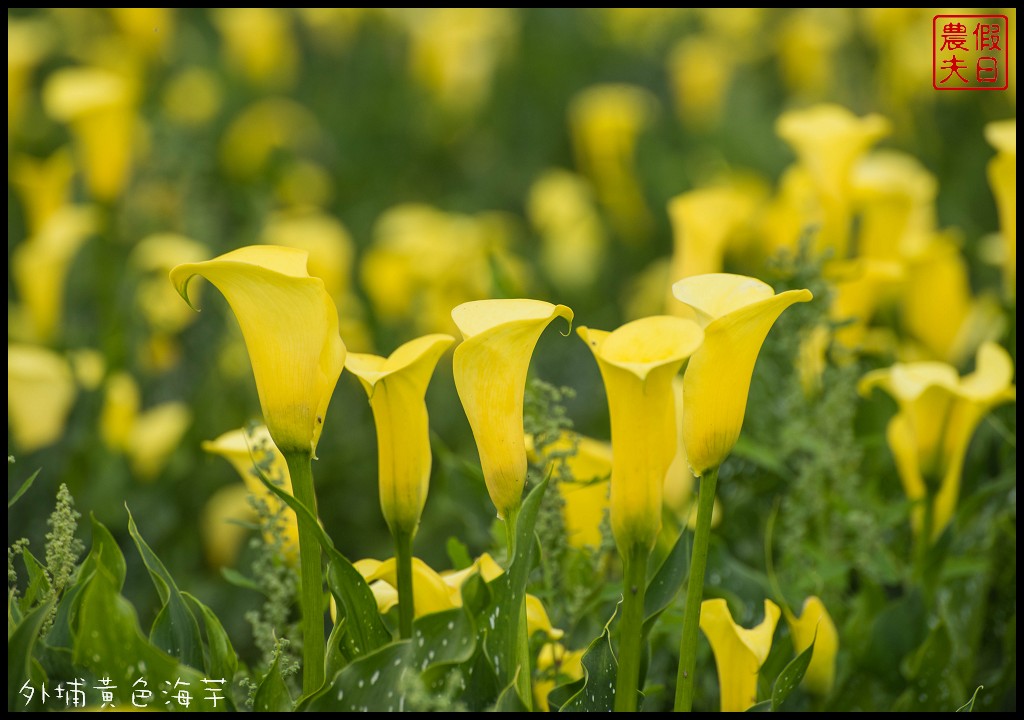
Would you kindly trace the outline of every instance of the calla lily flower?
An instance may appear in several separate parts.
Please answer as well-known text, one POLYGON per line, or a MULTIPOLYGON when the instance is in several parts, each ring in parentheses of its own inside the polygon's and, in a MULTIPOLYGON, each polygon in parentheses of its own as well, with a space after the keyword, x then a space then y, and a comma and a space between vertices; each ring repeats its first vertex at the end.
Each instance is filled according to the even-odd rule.
POLYGON ((780 116, 776 124, 776 133, 792 147, 801 165, 808 172, 823 213, 822 224, 817 243, 819 249, 831 248, 841 260, 847 256, 850 231, 853 169, 858 160, 876 142, 890 132, 889 121, 877 114, 859 118, 845 108, 837 105, 823 104, 799 110, 788 111, 780 116))
POLYGON ((1016 188, 1016 119, 989 123, 985 129, 985 139, 999 152, 988 164, 988 178, 996 200, 999 216, 1000 231, 1005 251, 1003 262, 1006 290, 1010 298, 1015 300, 1016 280, 1016 205, 1017 201, 1016 188))
POLYGON ((539 677, 533 683, 534 698, 536 709, 541 712, 549 712, 548 694, 557 687, 582 679, 584 675, 582 660, 585 650, 570 651, 563 644, 556 642, 549 642, 542 646, 538 654, 537 663, 537 673, 539 677))
POLYGON ((431 464, 428 417, 424 396, 437 361, 454 340, 451 336, 436 334, 422 337, 404 344, 386 359, 375 355, 348 353, 345 367, 357 377, 369 397, 374 416, 378 439, 379 481, 381 507, 386 521, 393 534, 415 534, 428 493, 431 464))
POLYGON ((32 233, 40 232, 48 220, 64 206, 68 199, 75 170, 72 156, 68 148, 64 147, 52 153, 47 159, 37 159, 28 155, 17 155, 12 159, 10 171, 10 184, 17 194, 25 210, 27 226, 32 233))
MULTIPOLYGON (((298 522, 295 513, 265 487, 257 475, 261 473, 289 494, 293 493, 290 475, 285 459, 273 442, 266 425, 259 425, 248 429, 242 428, 226 432, 212 441, 204 441, 201 446, 204 451, 221 456, 230 463, 242 479, 248 493, 265 504, 270 515, 280 518, 281 551, 292 564, 298 562, 298 522)), ((267 544, 273 544, 276 538, 265 536, 267 544)))
POLYGON ((684 377, 684 404, 683 439, 688 460, 695 475, 699 477, 721 464, 734 447, 742 427, 753 369, 763 342, 778 316, 793 303, 811 301, 812 294, 806 289, 787 291, 776 295, 770 286, 754 278, 727 274, 710 274, 683 279, 673 285, 673 292, 677 298, 696 312, 698 321, 704 330, 704 342, 691 358, 684 377))
POLYGON ((780 608, 770 600, 764 600, 765 619, 756 627, 749 629, 737 625, 733 619, 726 600, 718 598, 703 601, 701 605, 700 627, 710 643, 718 671, 720 694, 720 708, 722 712, 743 712, 756 703, 758 674, 771 649, 773 636, 781 613, 780 608))
POLYGON ((235 250, 208 261, 178 265, 170 273, 171 282, 186 301, 189 282, 196 275, 202 275, 223 293, 238 320, 250 356, 264 418, 275 443, 282 452, 314 453, 322 429, 327 407, 344 363, 346 348, 339 335, 337 311, 321 280, 310 277, 306 269, 307 252, 275 246, 252 246, 235 250))
POLYGON ((1016 389, 1013 383, 1014 365, 1007 351, 994 343, 985 343, 978 349, 975 372, 961 378, 952 366, 934 362, 901 363, 868 373, 860 382, 860 392, 866 395, 873 387, 880 387, 897 400, 899 410, 888 425, 887 436, 905 492, 916 506, 912 512, 912 524, 917 534, 926 534, 931 542, 940 535, 952 519, 958 501, 963 464, 974 430, 988 412, 998 405, 1016 400, 1016 389), (930 513, 922 504, 931 502, 930 513))
MULTIPOLYGON (((678 519, 692 529, 696 528, 697 510, 697 497, 695 491, 695 480, 688 461, 682 435, 684 412, 683 395, 684 379, 678 375, 672 379, 672 390, 675 407, 675 429, 676 451, 665 477, 663 496, 665 506, 673 512, 678 519)), ((712 529, 719 526, 722 520, 721 504, 716 496, 713 507, 711 522, 712 529)))
POLYGON ((671 383, 684 363, 700 346, 705 336, 696 322, 690 320, 665 316, 655 316, 631 322, 610 333, 580 326, 578 333, 592 351, 598 363, 608 396, 613 450, 611 481, 611 527, 620 552, 626 555, 636 546, 651 549, 661 526, 662 495, 666 474, 676 452, 674 404, 671 383))
POLYGON ((18 344, 8 344, 8 406, 9 428, 18 450, 28 453, 55 443, 63 433, 66 421, 77 394, 71 367, 65 358, 45 348, 18 344))
POLYGON ((249 531, 239 521, 251 523, 257 520, 257 513, 249 501, 249 490, 242 484, 232 484, 219 489, 204 504, 200 517, 200 533, 207 562, 209 566, 216 569, 234 566, 249 531))
POLYGON ((907 154, 890 150, 878 150, 867 155, 855 167, 852 182, 854 197, 859 213, 859 231, 857 239, 857 252, 860 257, 884 260, 898 260, 919 254, 931 238, 937 226, 935 202, 938 190, 938 180, 915 158, 907 154))
POLYGON ((530 358, 541 333, 558 316, 571 323, 574 314, 568 307, 530 299, 475 300, 452 309, 452 317, 465 339, 454 352, 454 375, 456 387, 474 434, 488 491, 500 517, 508 519, 520 507, 527 470, 527 461, 523 427, 524 392, 530 358))
POLYGON ((677 195, 669 201, 668 210, 673 229, 674 245, 671 270, 671 277, 678 279, 691 276, 722 271, 728 243, 752 216, 756 208, 757 198, 737 187, 724 185, 696 190, 677 195))
POLYGON ((814 648, 810 662, 801 684, 807 691, 820 696, 827 696, 833 688, 835 679, 835 665, 839 642, 838 632, 832 619, 820 598, 812 595, 805 600, 800 617, 796 616, 787 608, 783 611, 792 636, 795 654, 800 654, 814 643, 814 648))
POLYGON ((219 8, 211 13, 213 23, 222 36, 225 59, 231 67, 245 76, 249 81, 258 86, 276 88, 289 86, 294 79, 299 61, 299 56, 287 10, 280 8, 219 8))

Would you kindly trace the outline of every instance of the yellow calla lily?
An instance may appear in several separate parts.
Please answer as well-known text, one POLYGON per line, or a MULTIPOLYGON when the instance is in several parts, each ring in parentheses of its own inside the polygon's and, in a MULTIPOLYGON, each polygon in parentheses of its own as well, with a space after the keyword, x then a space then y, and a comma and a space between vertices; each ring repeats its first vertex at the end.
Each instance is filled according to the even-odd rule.
POLYGON ((671 383, 683 364, 700 346, 705 334, 693 320, 663 316, 655 316, 630 322, 611 333, 582 327, 577 331, 597 359, 608 397, 613 451, 610 501, 612 531, 621 553, 626 556, 636 546, 651 549, 661 526, 662 495, 666 474, 675 454, 675 413, 671 383))
POLYGON ((585 650, 570 651, 563 644, 556 642, 549 642, 542 646, 538 654, 537 665, 537 677, 533 684, 535 707, 538 712, 549 712, 548 696, 552 690, 559 686, 574 682, 583 678, 583 671, 582 660, 585 650))
MULTIPOLYGON (((547 460, 545 473, 552 472, 556 463, 565 462, 571 476, 571 480, 564 479, 558 483, 558 490, 564 501, 562 515, 568 542, 572 547, 598 549, 602 544, 601 525, 603 518, 609 507, 609 490, 612 461, 611 444, 566 431, 563 431, 554 442, 549 443, 544 449, 547 460), (575 453, 568 454, 575 447, 575 453)), ((536 450, 533 437, 527 436, 526 440, 529 462, 536 464, 542 461, 536 450)))
POLYGON ((81 157, 86 181, 93 196, 103 201, 112 201, 119 195, 127 182, 130 173, 136 126, 133 92, 129 81, 117 74, 97 67, 72 67, 61 69, 50 75, 43 89, 43 104, 49 114, 56 119, 69 124, 81 157))
POLYGON ((898 261, 866 257, 853 260, 841 260, 826 265, 826 276, 834 282, 834 297, 829 312, 830 319, 842 325, 835 330, 834 337, 837 344, 849 350, 862 350, 869 335, 869 325, 885 296, 885 291, 895 286, 904 276, 904 266, 898 261))
MULTIPOLYGON (((422 560, 414 557, 412 561, 412 579, 415 615, 416 618, 461 606, 461 597, 457 589, 450 587, 441 576, 422 560)), ((378 601, 378 612, 385 613, 398 603, 398 591, 391 592, 397 585, 397 565, 394 557, 384 561, 365 560, 355 563, 356 568, 371 586, 378 601), (374 588, 378 582, 384 583, 387 587, 374 588)))
POLYGON ((9 137, 21 116, 32 85, 32 74, 37 65, 46 57, 54 44, 54 34, 49 24, 35 19, 26 19, 8 18, 8 127, 9 137))
POLYGON ((868 373, 860 382, 860 392, 865 394, 875 387, 880 387, 897 400, 899 410, 887 427, 887 438, 908 498, 915 504, 911 519, 915 532, 933 541, 942 533, 951 520, 957 506, 963 464, 974 430, 987 413, 996 406, 1016 400, 1016 389, 1013 383, 1014 365, 1006 349, 987 341, 978 350, 975 371, 961 378, 952 366, 933 362, 903 363, 868 373))
POLYGON ((18 344, 8 344, 8 406, 9 428, 18 450, 29 453, 55 443, 63 434, 66 421, 77 394, 71 367, 65 358, 45 348, 18 344))
POLYGON ((507 519, 518 511, 526 478, 527 462, 523 426, 524 393, 530 358, 542 332, 556 317, 563 317, 571 324, 573 313, 568 307, 530 299, 475 300, 452 309, 452 317, 465 340, 455 349, 453 361, 455 384, 475 438, 488 491, 500 517, 507 519))
POLYGON ((25 210, 27 226, 30 232, 37 233, 42 230, 48 220, 64 206, 68 199, 75 170, 73 158, 68 148, 64 147, 55 151, 47 158, 39 159, 26 155, 18 155, 13 158, 10 169, 10 184, 17 194, 25 210))
POLYGON ((1000 233, 1005 251, 1003 260, 1005 288, 1010 298, 1015 300, 1016 278, 1016 119, 987 124, 985 128, 985 138, 999 153, 988 163, 988 174, 989 182, 996 200, 999 217, 1000 233))
POLYGON ((346 350, 339 334, 337 312, 320 279, 310 277, 306 269, 307 252, 276 246, 252 246, 235 250, 208 261, 178 265, 170 273, 171 282, 186 301, 189 282, 196 274, 205 277, 224 294, 239 323, 251 361, 265 421, 276 445, 284 452, 315 453, 330 399, 344 364, 346 350))
POLYGON ((907 154, 890 150, 877 150, 865 156, 853 169, 852 188, 860 219, 857 240, 857 254, 862 257, 883 260, 897 260, 919 254, 926 245, 937 225, 935 201, 938 190, 938 180, 915 158, 907 154))
POLYGON ((801 684, 807 691, 820 696, 827 696, 833 688, 835 679, 835 665, 839 642, 838 632, 832 619, 820 598, 812 595, 805 600, 800 617, 796 616, 787 608, 783 611, 792 636, 795 654, 800 654, 814 642, 814 648, 810 662, 801 684))
POLYGON ((553 626, 544 606, 541 600, 533 594, 527 594, 525 600, 528 636, 532 636, 535 632, 542 632, 549 640, 558 640, 564 636, 564 631, 553 626))
POLYGON ((688 461, 695 475, 700 476, 721 464, 735 445, 742 427, 753 369, 762 344, 778 316, 793 303, 810 301, 813 295, 806 289, 787 291, 776 295, 770 286, 754 278, 727 274, 710 274, 683 279, 673 284, 673 292, 677 298, 696 312, 698 321, 704 328, 704 342, 691 358, 684 377, 684 406, 683 439, 688 461))
POLYGON ((415 534, 428 493, 431 462, 428 416, 424 396, 437 361, 454 340, 451 336, 436 334, 422 337, 404 344, 386 359, 375 355, 348 353, 345 367, 357 377, 369 397, 377 431, 378 445, 380 502, 385 519, 393 534, 415 534))
POLYGON ((257 520, 257 513, 249 501, 249 491, 243 484, 232 484, 219 489, 206 501, 200 514, 199 529, 208 566, 216 569, 234 566, 249 530, 238 522, 252 523, 257 520))
MULTIPOLYGON (((684 402, 683 397, 684 379, 678 375, 672 379, 672 390, 675 407, 675 430, 676 452, 665 476, 663 498, 665 506, 671 510, 679 520, 690 528, 695 530, 697 517, 697 506, 695 488, 695 478, 688 463, 683 437, 684 402)), ((723 519, 721 505, 716 495, 712 511, 711 528, 717 528, 723 519)))
MULTIPOLYGON (((280 523, 276 529, 280 531, 282 553, 292 564, 298 561, 298 523, 295 513, 265 487, 259 478, 257 468, 270 480, 290 494, 293 492, 289 471, 283 455, 274 444, 265 425, 260 425, 250 428, 241 428, 224 433, 212 441, 205 441, 200 445, 205 452, 221 456, 230 463, 242 479, 247 492, 266 505, 270 517, 280 517, 280 523)), ((267 534, 266 542, 272 545, 275 539, 267 534)))
POLYGON ((222 36, 224 52, 228 64, 256 85, 267 87, 286 87, 291 84, 295 76, 299 59, 291 25, 291 19, 286 9, 261 7, 218 8, 211 12, 211 20, 222 36))
POLYGON ((708 639, 714 655, 719 678, 720 698, 720 708, 722 712, 743 712, 756 703, 758 674, 770 651, 773 637, 781 612, 780 608, 770 600, 764 600, 765 619, 751 630, 737 625, 733 619, 727 603, 723 598, 704 600, 701 605, 700 628, 708 639))
POLYGON ((848 251, 850 229, 852 194, 851 181, 855 164, 870 147, 889 132, 890 123, 878 114, 859 118, 841 105, 823 104, 799 110, 788 111, 780 116, 776 124, 776 133, 792 147, 800 163, 810 175, 823 213, 822 223, 817 242, 818 249, 832 248, 838 258, 845 258, 848 251))

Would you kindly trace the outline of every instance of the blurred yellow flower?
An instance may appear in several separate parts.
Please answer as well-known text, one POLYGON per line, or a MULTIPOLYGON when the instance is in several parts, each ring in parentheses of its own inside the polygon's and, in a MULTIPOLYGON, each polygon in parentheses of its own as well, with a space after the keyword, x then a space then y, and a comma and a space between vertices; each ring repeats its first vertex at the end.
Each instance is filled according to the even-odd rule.
POLYGON ((52 44, 52 29, 46 24, 36 20, 28 20, 14 19, 8 16, 8 130, 9 136, 23 113, 33 72, 38 64, 47 56, 52 44))
POLYGON ((877 150, 868 154, 855 166, 852 183, 856 207, 859 212, 859 230, 856 241, 856 251, 859 256, 885 260, 900 260, 920 254, 931 240, 937 225, 935 201, 938 190, 937 180, 917 159, 904 153, 890 150, 877 150))
POLYGON ((800 654, 814 642, 812 657, 801 684, 808 692, 822 696, 828 696, 834 687, 836 658, 839 646, 838 632, 832 619, 820 598, 810 595, 805 601, 799 617, 793 614, 788 608, 784 608, 784 615, 792 636, 795 654, 800 654))
POLYGON ((694 311, 704 331, 704 341, 691 358, 684 376, 684 405, 683 440, 690 467, 698 477, 721 464, 731 451, 739 436, 744 417, 752 374, 757 357, 770 329, 782 312, 793 304, 812 300, 812 294, 806 289, 787 291, 776 295, 770 286, 754 278, 727 274, 710 274, 683 279, 672 285, 675 296, 694 311))
POLYGON ((68 201, 75 169, 69 148, 63 147, 53 152, 48 158, 37 159, 28 155, 15 155, 12 159, 10 167, 10 185, 18 196, 26 215, 26 224, 29 235, 40 233, 46 225, 48 220, 61 210, 68 201))
POLYGON ((208 261, 178 265, 170 273, 171 282, 186 301, 189 282, 196 275, 202 275, 223 293, 239 322, 252 365, 264 418, 276 445, 284 452, 315 453, 330 399, 344 364, 346 349, 338 333, 337 311, 320 279, 310 277, 306 268, 307 252, 276 246, 251 246, 235 250, 208 261))
POLYGON ((858 160, 880 139, 889 133, 890 123, 878 114, 859 118, 841 105, 822 104, 799 110, 787 111, 780 116, 776 124, 776 133, 792 147, 800 164, 807 170, 822 211, 822 222, 815 245, 819 251, 831 249, 838 260, 847 257, 851 230, 852 182, 853 170, 858 160))
POLYGON ((679 41, 668 54, 667 69, 677 114, 687 128, 705 132, 719 124, 737 65, 736 45, 710 34, 689 36, 679 41))
POLYGON ((769 259, 781 250, 796 253, 799 243, 810 228, 822 224, 822 213, 815 186, 815 181, 805 167, 799 164, 792 164, 784 170, 779 180, 776 193, 760 214, 757 229, 763 248, 763 254, 769 259))
POLYGON ((183 125, 198 127, 213 120, 221 108, 223 91, 215 74, 211 71, 198 66, 192 66, 183 69, 169 79, 162 93, 162 104, 165 114, 171 119, 183 125))
POLYGON ((825 274, 833 283, 833 300, 829 312, 830 319, 838 325, 834 332, 834 340, 840 346, 850 351, 863 352, 868 345, 869 326, 877 310, 891 292, 904 278, 904 265, 898 261, 867 257, 853 260, 844 260, 828 263, 825 267, 825 274))
POLYGON ((11 271, 25 314, 25 335, 39 342, 51 342, 59 336, 62 324, 66 277, 80 248, 96 230, 97 220, 92 208, 81 206, 64 206, 48 219, 44 227, 35 235, 15 247, 11 257, 11 271))
MULTIPOLYGON (((176 291, 167 281, 167 275, 174 266, 183 262, 201 262, 209 257, 209 250, 202 244, 186 236, 170 233, 157 233, 141 239, 132 250, 129 259, 130 264, 142 274, 136 289, 137 305, 152 332, 171 342, 176 354, 176 341, 169 340, 194 322, 196 315, 188 306, 178 301, 176 291)), ((193 290, 193 302, 199 302, 201 288, 193 290)))
POLYGON ((714 656, 719 679, 720 697, 720 711, 725 712, 743 712, 756 703, 758 674, 770 651, 773 637, 781 612, 778 606, 768 598, 764 602, 765 619, 753 629, 747 629, 737 625, 733 619, 726 600, 718 598, 703 601, 701 605, 700 627, 710 643, 714 656))
POLYGON ((80 66, 60 69, 49 76, 43 88, 43 103, 47 113, 57 120, 68 124, 74 137, 77 153, 89 188, 93 196, 100 201, 111 202, 119 196, 127 184, 131 169, 136 136, 135 98, 131 84, 119 74, 97 67, 80 66))
POLYGON ((544 459, 538 455, 533 436, 526 436, 527 451, 530 461, 536 464, 546 459, 545 474, 555 472, 557 464, 564 462, 571 475, 571 481, 563 480, 556 485, 564 501, 562 512, 568 542, 572 547, 598 549, 602 545, 601 523, 609 507, 609 493, 612 464, 612 451, 609 443, 599 441, 564 430, 557 439, 544 447, 544 459), (568 455, 575 447, 575 453, 568 455))
POLYGON ((806 99, 817 100, 831 95, 837 75, 834 59, 835 54, 849 38, 853 25, 852 10, 846 8, 821 7, 795 9, 788 12, 782 17, 775 37, 782 79, 795 96, 806 99))
POLYGON ((267 88, 285 88, 292 84, 298 69, 299 57, 289 12, 283 8, 230 7, 211 10, 211 20, 222 36, 223 52, 229 65, 253 84, 267 88))
POLYGON ((111 16, 121 33, 126 37, 133 48, 147 56, 158 59, 164 56, 174 37, 175 25, 175 8, 109 8, 111 16))
POLYGON ((217 569, 234 566, 240 553, 249 530, 239 523, 254 523, 257 519, 257 513, 249 501, 249 490, 242 484, 232 484, 219 489, 205 503, 200 515, 199 525, 207 564, 212 568, 217 569))
POLYGON ((500 518, 510 519, 520 506, 527 472, 527 462, 523 426, 524 393, 529 363, 542 331, 558 316, 571 323, 574 314, 568 307, 530 299, 477 300, 462 304, 452 309, 452 317, 464 339, 454 352, 454 377, 457 390, 474 434, 488 491, 500 518))
POLYGON ((647 239, 652 222, 635 169, 635 150, 640 133, 652 122, 658 101, 647 91, 639 87, 622 84, 594 85, 580 92, 569 103, 569 122, 577 165, 594 184, 600 202, 604 205, 617 232, 628 241, 639 242, 647 239))
POLYGON ((437 362, 454 340, 452 336, 436 334, 418 338, 402 345, 387 358, 374 355, 351 353, 346 356, 345 367, 358 378, 369 397, 377 432, 379 492, 382 512, 393 535, 412 535, 416 532, 428 493, 432 458, 430 444, 428 415, 424 396, 437 362))
POLYGON ((269 159, 279 150, 283 154, 312 155, 320 144, 322 133, 317 117, 308 109, 295 101, 281 97, 272 97, 262 99, 248 106, 238 114, 225 131, 219 149, 219 159, 231 177, 242 180, 251 180, 266 168, 269 159))
MULTIPOLYGON (((210 441, 203 441, 202 446, 203 451, 221 456, 229 462, 243 480, 245 490, 260 502, 265 503, 270 517, 278 518, 278 523, 274 529, 280 535, 282 552, 289 563, 298 564, 298 523, 295 513, 265 487, 258 476, 260 472, 267 478, 289 494, 293 492, 290 476, 284 457, 274 444, 265 425, 258 426, 229 431, 210 441)), ((271 533, 265 535, 266 542, 273 546, 275 539, 271 533)))
POLYGON ((63 434, 68 415, 74 403, 77 393, 70 365, 65 358, 45 348, 28 345, 8 343, 8 406, 9 430, 19 451, 29 453, 57 442, 63 434))
POLYGON ((539 712, 549 712, 548 695, 557 687, 582 679, 584 674, 582 660, 585 650, 570 651, 563 644, 556 642, 547 642, 541 648, 538 655, 536 668, 538 677, 534 681, 533 686, 535 706, 539 712))
POLYGON ((571 292, 579 292, 590 288, 601 272, 607 250, 608 239, 594 205, 590 185, 582 178, 567 171, 555 169, 546 171, 531 186, 527 203, 527 211, 531 222, 540 233, 542 243, 540 261, 547 275, 560 290, 571 292))
POLYGON ((700 346, 705 334, 693 320, 664 316, 655 316, 630 322, 610 333, 580 326, 577 332, 592 351, 598 363, 608 398, 613 451, 611 480, 610 515, 612 531, 621 554, 628 556, 634 547, 652 548, 661 527, 662 495, 666 474, 676 452, 674 404, 671 383, 683 364, 700 346))
POLYGON ((999 217, 999 223, 1005 254, 1003 259, 1005 290, 1011 300, 1015 300, 1016 280, 1016 123, 1015 119, 989 123, 984 130, 986 139, 997 151, 997 155, 988 163, 988 174, 989 182, 996 200, 999 217))
POLYGON ((975 371, 961 378, 953 366, 936 362, 898 363, 889 368, 873 371, 862 377, 860 392, 866 395, 873 387, 881 387, 897 401, 899 411, 889 422, 887 436, 905 492, 914 505, 911 518, 914 531, 932 541, 939 537, 951 521, 957 505, 964 460, 975 429, 986 414, 998 405, 1016 400, 1016 389, 1013 383, 1014 365, 1006 349, 987 341, 978 350, 975 371))

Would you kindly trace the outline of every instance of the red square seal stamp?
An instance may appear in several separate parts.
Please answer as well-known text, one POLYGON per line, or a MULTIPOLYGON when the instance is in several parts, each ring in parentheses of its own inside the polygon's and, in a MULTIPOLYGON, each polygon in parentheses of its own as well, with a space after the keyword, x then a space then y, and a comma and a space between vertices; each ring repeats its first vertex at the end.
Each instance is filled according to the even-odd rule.
POLYGON ((1006 15, 936 15, 933 19, 933 87, 937 90, 1006 90, 1009 84, 1008 71, 1009 22, 1006 15))

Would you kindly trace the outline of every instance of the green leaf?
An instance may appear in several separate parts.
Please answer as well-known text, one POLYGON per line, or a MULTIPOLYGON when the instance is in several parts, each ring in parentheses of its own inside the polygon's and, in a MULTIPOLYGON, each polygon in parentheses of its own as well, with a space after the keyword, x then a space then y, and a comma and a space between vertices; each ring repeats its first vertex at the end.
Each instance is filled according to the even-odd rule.
POLYGON ((956 710, 956 712, 973 712, 976 700, 979 693, 984 687, 983 685, 979 685, 975 690, 970 699, 963 705, 956 710))
POLYGON ((15 504, 28 490, 32 485, 41 471, 40 467, 26 479, 15 493, 9 500, 8 505, 9 511, 15 504))
POLYGON ((529 711, 519 696, 515 681, 503 689, 498 697, 494 707, 494 712, 507 712, 524 713, 529 711))
POLYGON ((810 664, 816 640, 816 634, 811 644, 784 668, 778 676, 773 686, 771 698, 771 711, 778 712, 786 700, 802 680, 810 664))
POLYGON ((689 573, 690 551, 689 532, 685 528, 680 534, 671 551, 664 560, 647 587, 644 605, 644 619, 643 631, 646 636, 662 612, 670 605, 689 573))
POLYGON ((8 644, 8 711, 15 711, 16 698, 24 698, 20 694, 20 690, 26 681, 31 682, 34 674, 32 670, 33 651, 42 626, 52 607, 52 601, 48 601, 28 613, 9 635, 8 644))
POLYGON ((452 536, 447 539, 446 548, 448 556, 452 564, 453 569, 458 570, 464 569, 472 565, 473 561, 466 545, 456 537, 452 536))
POLYGON ((209 607, 187 592, 183 592, 182 596, 187 601, 195 616, 202 618, 206 641, 206 653, 204 653, 204 666, 210 679, 225 679, 228 685, 232 682, 237 669, 238 657, 226 632, 218 617, 209 607))
POLYGON ((461 608, 420 617, 414 622, 412 638, 388 644, 356 659, 337 674, 330 684, 306 702, 302 709, 308 711, 401 711, 423 709, 413 704, 444 691, 451 672, 457 672, 459 666, 471 660, 477 647, 475 626, 468 614, 461 608))
POLYGON ((343 616, 339 616, 333 626, 329 636, 326 651, 325 687, 329 684, 336 674, 342 670, 349 662, 351 658, 347 655, 342 641, 347 631, 346 625, 348 620, 343 616))
POLYGON ((241 588, 254 591, 261 594, 265 594, 264 589, 259 586, 256 582, 234 569, 225 567, 222 567, 220 571, 223 578, 232 585, 241 588))
MULTIPOLYGON (((617 672, 617 662, 611 644, 610 628, 615 618, 614 614, 605 626, 601 635, 591 643, 583 657, 584 679, 582 688, 561 707, 561 712, 612 712, 614 707, 617 672)), ((643 694, 638 692, 638 706, 643 694)))
POLYGON ((766 700, 761 702, 757 703, 746 710, 745 712, 772 712, 772 700, 766 700))
POLYGON ((20 602, 20 608, 23 613, 27 613, 36 604, 49 596, 51 592, 50 580, 43 564, 25 547, 22 551, 22 557, 27 572, 28 582, 24 595, 20 602))
POLYGON ((288 689, 279 669, 279 656, 276 656, 267 674, 260 683, 255 694, 253 708, 255 712, 289 712, 294 708, 288 689))
POLYGON ((485 650, 502 687, 512 683, 516 675, 517 669, 510 660, 515 658, 521 612, 525 599, 528 577, 537 557, 537 543, 534 530, 542 498, 548 486, 548 479, 544 478, 529 494, 523 503, 516 526, 516 537, 512 561, 507 572, 496 578, 489 585, 494 600, 485 615, 485 650))
POLYGON ((342 554, 336 550, 332 541, 309 510, 291 495, 285 492, 260 472, 258 477, 267 489, 291 507, 296 513, 298 521, 314 531, 322 549, 330 562, 327 575, 328 585, 338 604, 339 618, 343 615, 349 619, 346 625, 350 632, 346 649, 353 657, 376 649, 391 641, 392 637, 377 611, 377 605, 372 592, 362 576, 342 554))
POLYGON ((947 710, 965 694, 961 680, 953 662, 953 641, 945 622, 940 622, 929 634, 924 642, 906 661, 904 671, 908 681, 905 690, 896 701, 893 709, 899 711, 940 711, 947 710))
POLYGON ((202 639, 197 620, 191 611, 169 572, 142 537, 129 510, 128 529, 164 605, 158 614, 151 629, 150 638, 152 642, 183 662, 196 668, 204 667, 202 639))

